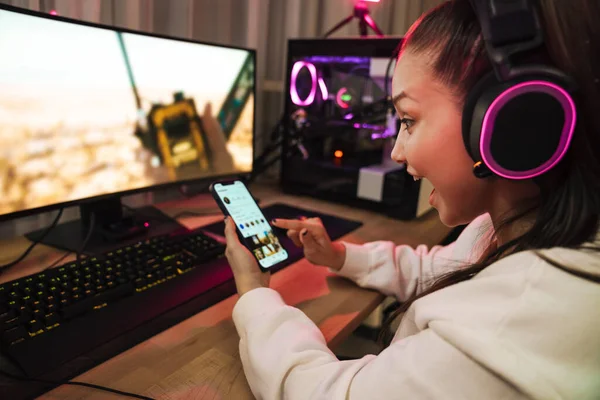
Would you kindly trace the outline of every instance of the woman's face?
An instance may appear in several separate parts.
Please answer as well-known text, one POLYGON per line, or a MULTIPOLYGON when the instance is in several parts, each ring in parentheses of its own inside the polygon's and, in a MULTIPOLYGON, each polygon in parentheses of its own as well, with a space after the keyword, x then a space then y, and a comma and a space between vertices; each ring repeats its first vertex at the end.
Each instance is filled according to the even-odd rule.
POLYGON ((411 53, 410 50, 403 52, 397 63, 393 78, 392 94, 399 117, 404 120, 392 152, 392 159, 400 163, 406 163, 408 173, 414 176, 427 178, 435 188, 429 198, 430 204, 438 210, 442 222, 450 227, 467 223, 485 212, 490 200, 491 186, 490 180, 477 179, 472 172, 473 162, 464 147, 461 130, 462 105, 448 88, 436 80, 426 62, 429 56, 411 53))

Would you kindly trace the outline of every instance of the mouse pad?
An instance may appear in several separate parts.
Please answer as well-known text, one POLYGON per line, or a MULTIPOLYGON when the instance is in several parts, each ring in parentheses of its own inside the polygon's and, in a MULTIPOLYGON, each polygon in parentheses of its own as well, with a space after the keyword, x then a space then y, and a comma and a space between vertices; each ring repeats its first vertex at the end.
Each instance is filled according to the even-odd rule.
MULTIPOLYGON (((274 203, 261 209, 269 221, 276 218, 290 219, 318 217, 322 220, 323 224, 332 240, 336 240, 362 226, 362 222, 342 218, 281 203, 274 203)), ((286 235, 286 231, 279 228, 273 227, 274 231, 287 251, 289 255, 287 262, 283 263, 272 269, 274 271, 301 259, 303 255, 302 249, 296 247, 290 239, 286 235)), ((201 228, 203 230, 222 236, 224 229, 224 223, 220 221, 201 228)))

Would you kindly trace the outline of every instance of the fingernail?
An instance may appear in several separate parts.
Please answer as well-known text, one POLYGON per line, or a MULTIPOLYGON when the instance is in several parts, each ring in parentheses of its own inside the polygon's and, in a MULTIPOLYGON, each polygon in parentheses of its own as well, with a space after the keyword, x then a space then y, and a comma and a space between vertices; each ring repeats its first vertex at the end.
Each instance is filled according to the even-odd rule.
POLYGON ((277 222, 277 219, 273 219, 272 218, 271 223, 273 223, 273 224, 277 222))

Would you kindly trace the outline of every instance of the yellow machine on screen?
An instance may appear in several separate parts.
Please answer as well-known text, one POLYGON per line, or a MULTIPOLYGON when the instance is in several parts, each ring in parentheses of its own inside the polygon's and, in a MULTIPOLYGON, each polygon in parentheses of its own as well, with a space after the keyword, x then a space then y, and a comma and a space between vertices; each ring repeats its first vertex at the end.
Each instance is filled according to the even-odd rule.
POLYGON ((202 171, 209 170, 209 161, 205 146, 197 112, 193 99, 184 99, 182 93, 176 93, 173 104, 163 105, 155 105, 150 112, 149 117, 154 128, 159 152, 164 165, 168 168, 168 172, 171 179, 177 179, 177 169, 184 165, 196 163, 202 171))

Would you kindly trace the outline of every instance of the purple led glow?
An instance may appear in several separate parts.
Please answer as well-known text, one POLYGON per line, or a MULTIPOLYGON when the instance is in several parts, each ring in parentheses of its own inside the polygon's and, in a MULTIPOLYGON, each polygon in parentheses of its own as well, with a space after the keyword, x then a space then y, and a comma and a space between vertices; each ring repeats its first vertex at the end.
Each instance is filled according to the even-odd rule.
POLYGON ((529 179, 542 174, 550 169, 560 161, 565 154, 570 144, 575 127, 576 121, 576 108, 574 102, 569 94, 562 88, 552 83, 544 81, 530 81, 521 83, 510 88, 499 95, 489 107, 483 120, 482 131, 480 143, 480 151, 483 161, 490 169, 494 173, 502 177, 510 179, 529 179), (499 112, 506 103, 518 95, 530 92, 540 92, 548 94, 554 97, 562 105, 565 115, 565 120, 557 149, 548 161, 536 168, 526 171, 514 171, 508 170, 499 165, 494 159, 491 153, 491 139, 495 120, 499 112))
POLYGON ((327 99, 329 95, 328 90, 324 81, 320 76, 318 79, 318 80, 319 87, 321 91, 323 101, 327 100, 327 99))
POLYGON ((309 106, 314 102, 317 88, 317 74, 315 66, 313 64, 302 61, 298 61, 293 65, 291 74, 290 95, 293 103, 298 106, 309 106), (297 80, 300 70, 305 67, 306 67, 310 73, 311 77, 311 90, 309 94, 306 99, 302 100, 299 96, 297 89, 297 80))
POLYGON ((350 120, 354 117, 352 113, 347 113, 349 114, 346 114, 343 118, 346 120, 350 120))
POLYGON ((353 127, 357 129, 368 129, 370 130, 383 132, 387 131, 387 130, 386 126, 377 125, 365 123, 355 123, 354 122, 353 127))
POLYGON ((382 132, 384 133, 375 133, 371 134, 371 140, 375 140, 388 138, 395 135, 393 133, 391 134, 387 132, 382 132))
POLYGON ((347 64, 345 63, 370 65, 370 57, 345 56, 310 56, 302 59, 306 62, 315 63, 322 63, 329 64, 333 63, 340 64, 347 64))

